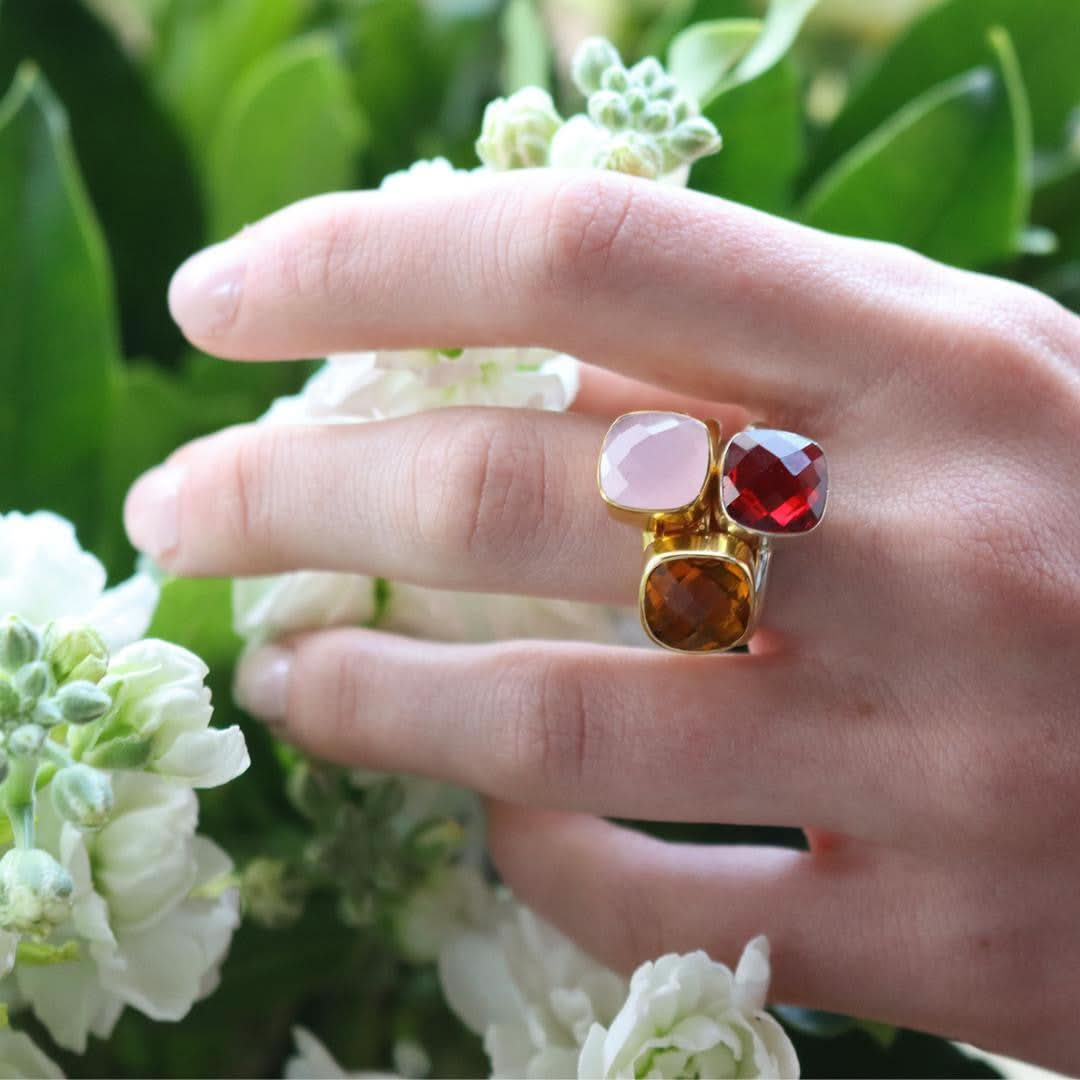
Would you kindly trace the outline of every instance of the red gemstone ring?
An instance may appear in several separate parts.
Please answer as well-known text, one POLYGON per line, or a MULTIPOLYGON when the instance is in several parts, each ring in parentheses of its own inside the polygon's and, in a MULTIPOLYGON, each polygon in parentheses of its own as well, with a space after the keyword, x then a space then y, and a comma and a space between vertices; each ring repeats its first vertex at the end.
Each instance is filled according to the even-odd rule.
POLYGON ((774 537, 806 534, 821 522, 826 506, 828 481, 826 457, 820 445, 800 434, 759 426, 749 427, 733 435, 721 449, 721 429, 718 423, 672 412, 636 412, 623 415, 613 423, 604 440, 598 466, 598 489, 613 513, 644 526, 646 559, 639 594, 639 609, 645 630, 655 643, 679 652, 720 653, 748 642, 759 619, 774 537))

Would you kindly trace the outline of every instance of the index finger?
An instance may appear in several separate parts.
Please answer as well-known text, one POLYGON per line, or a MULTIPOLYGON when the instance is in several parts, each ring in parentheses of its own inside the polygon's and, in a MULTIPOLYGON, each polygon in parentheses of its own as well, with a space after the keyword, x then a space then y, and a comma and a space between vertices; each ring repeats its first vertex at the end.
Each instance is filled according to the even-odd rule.
POLYGON ((829 397, 840 378, 849 387, 853 372, 869 377, 904 351, 926 351, 925 327, 913 315, 957 273, 893 247, 829 235, 721 199, 612 173, 527 169, 509 174, 461 178, 436 191, 340 193, 297 203, 188 261, 177 273, 169 295, 173 314, 193 344, 218 355, 247 359, 294 358, 354 349, 482 345, 538 345, 566 351, 641 379, 697 396, 764 406, 829 397))

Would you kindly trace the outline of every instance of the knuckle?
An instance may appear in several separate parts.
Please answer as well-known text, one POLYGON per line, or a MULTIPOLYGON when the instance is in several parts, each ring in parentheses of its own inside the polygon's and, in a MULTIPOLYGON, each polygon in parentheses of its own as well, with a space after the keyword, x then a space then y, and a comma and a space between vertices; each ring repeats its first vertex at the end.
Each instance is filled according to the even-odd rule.
POLYGON ((317 298, 323 302, 346 302, 357 295, 355 280, 356 262, 352 255, 356 249, 356 216, 319 199, 313 199, 298 209, 295 226, 283 232, 276 246, 274 261, 286 292, 298 298, 317 298))
POLYGON ((581 293, 604 287, 613 279, 616 265, 623 249, 631 246, 635 219, 634 207, 640 197, 638 189, 623 177, 583 174, 563 181, 557 186, 547 202, 540 254, 541 289, 550 296, 575 298, 581 293))
POLYGON ((503 778, 507 791, 538 790, 548 798, 578 787, 591 767, 590 708, 581 671, 573 662, 542 654, 533 646, 513 645, 504 650, 499 664, 498 693, 512 718, 512 737, 503 778))
POLYGON ((237 438, 230 457, 230 468, 223 473, 221 482, 224 489, 203 505, 220 505, 227 524, 227 530, 238 551, 258 550, 263 553, 273 545, 274 487, 268 480, 274 473, 274 441, 257 433, 252 436, 246 433, 244 437, 237 438))
POLYGON ((355 653, 344 635, 328 633, 301 644, 295 664, 295 674, 290 683, 300 692, 290 700, 289 721, 291 733, 304 745, 331 759, 340 758, 343 752, 353 756, 361 750, 356 745, 358 733, 364 729, 358 722, 362 708, 360 672, 355 653))
POLYGON ((504 562, 526 558, 539 521, 543 518, 545 499, 545 461, 543 444, 525 417, 470 415, 448 410, 433 421, 418 445, 412 468, 413 516, 418 536, 446 561, 504 562))

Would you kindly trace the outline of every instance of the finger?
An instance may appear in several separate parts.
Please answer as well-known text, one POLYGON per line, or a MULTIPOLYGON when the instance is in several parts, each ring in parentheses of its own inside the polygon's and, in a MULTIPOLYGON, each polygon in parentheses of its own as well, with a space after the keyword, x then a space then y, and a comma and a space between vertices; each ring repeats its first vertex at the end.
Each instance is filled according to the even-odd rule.
POLYGON ((737 431, 747 426, 753 418, 747 410, 735 405, 710 402, 646 383, 594 365, 582 363, 579 367, 580 386, 572 407, 573 411, 603 417, 609 422, 625 412, 649 410, 680 412, 695 416, 716 419, 724 431, 737 431))
POLYGON ((901 937, 891 926, 901 899, 888 893, 888 881, 867 851, 828 858, 782 848, 669 844, 594 817, 492 803, 489 814, 490 849, 500 873, 517 897, 605 964, 625 972, 666 953, 703 950, 734 968, 743 945, 763 932, 770 940, 772 968, 771 1000, 869 1017, 890 1018, 898 1007, 893 988, 905 977, 901 937))
POLYGON ((289 207, 188 261, 175 276, 169 295, 173 314, 191 341, 211 353, 238 358, 305 357, 349 349, 498 344, 543 345, 578 355, 653 383, 670 384, 689 394, 762 406, 832 400, 839 381, 850 394, 891 364, 926 354, 931 311, 948 295, 950 341, 963 321, 972 284, 957 273, 896 248, 833 236, 712 197, 611 173, 529 170, 478 178, 422 193, 359 192, 321 196, 289 207))
POLYGON ((441 645, 364 630, 342 629, 307 635, 251 655, 242 665, 235 691, 249 710, 269 720, 281 734, 315 755, 348 764, 439 777, 503 798, 541 805, 571 807, 622 816, 796 825, 809 820, 839 831, 897 832, 894 792, 904 770, 885 768, 890 735, 885 729, 871 747, 852 734, 853 724, 832 716, 826 676, 800 660, 777 655, 730 656, 710 662, 625 648, 531 642, 490 645, 441 645))
POLYGON ((1029 934, 1014 922, 1002 925, 1001 908, 985 904, 986 893, 1024 891, 1012 899, 1030 904, 1032 880, 1009 873, 1011 856, 960 865, 952 848, 937 859, 861 844, 847 844, 824 856, 771 847, 668 844, 595 818, 495 803, 489 807, 490 850, 503 878, 524 902, 602 961, 624 972, 666 953, 701 949, 732 966, 746 942, 762 932, 770 939, 772 967, 771 1000, 878 1020, 969 1041, 985 1037, 989 1002, 1001 1042, 1017 1052, 1052 1064, 1056 1052, 1030 1018, 1011 1008, 1017 985, 1038 985, 1039 1016, 1064 1020, 1075 996, 1075 980, 1067 964, 1032 970, 1030 957, 1046 942, 1065 932, 1069 913, 1052 903, 1055 874, 1035 875, 1034 884, 1047 890, 1046 910, 1062 914, 1029 934))
MULTIPOLYGON (((508 409, 446 409, 372 424, 319 426, 245 426, 193 443, 138 483, 129 495, 124 515, 133 543, 170 571, 184 575, 256 575, 303 568, 349 571, 443 588, 553 596, 607 603, 634 603, 642 565, 640 531, 612 518, 596 490, 596 458, 607 424, 599 418, 508 409)), ((842 579, 855 587, 860 581, 859 563, 845 557, 844 544, 821 544, 817 534, 800 539, 785 552, 793 584, 776 591, 769 607, 769 627, 784 633, 850 631, 850 618, 864 607, 838 596, 830 583, 842 579)), ((839 537, 845 533, 846 484, 830 509, 829 531, 839 537)), ((834 475, 844 476, 842 465, 833 463, 834 475)))

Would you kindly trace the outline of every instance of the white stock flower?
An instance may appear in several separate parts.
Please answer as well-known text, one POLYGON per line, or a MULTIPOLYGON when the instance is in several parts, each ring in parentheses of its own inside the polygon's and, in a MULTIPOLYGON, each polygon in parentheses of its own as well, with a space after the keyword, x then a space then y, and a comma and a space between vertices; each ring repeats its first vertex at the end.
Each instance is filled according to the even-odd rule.
POLYGON ((611 1023, 592 1026, 581 1052, 576 1074, 582 1078, 688 1077, 767 1077, 794 1080, 799 1076, 799 1064, 790 1040, 779 1023, 764 1010, 770 975, 767 938, 759 937, 748 943, 735 973, 700 951, 684 955, 670 954, 643 965, 632 976, 628 998, 611 1023))
POLYGON ((539 87, 527 86, 506 97, 493 100, 485 108, 481 134, 476 143, 477 155, 486 166, 493 170, 504 170, 542 166, 548 163, 548 154, 552 138, 562 123, 549 93, 539 87))
POLYGON ((485 881, 480 872, 467 862, 463 864, 438 867, 426 882, 407 899, 395 916, 395 932, 398 943, 405 955, 414 962, 424 963, 436 960, 447 945, 464 932, 490 927, 500 909, 500 903, 495 892, 485 881))
MULTIPOLYGON (((198 656, 179 646, 150 638, 125 647, 111 657, 107 672, 99 685, 114 698, 114 708, 104 722, 104 730, 97 743, 82 751, 92 764, 121 765, 123 755, 131 751, 132 764, 192 786, 204 788, 222 785, 245 771, 250 763, 242 731, 235 725, 225 729, 210 727, 213 710, 210 691, 204 684, 209 669, 198 656), (111 758, 113 745, 121 759, 111 758), (115 742, 110 745, 109 734, 116 732, 115 742)), ((75 729, 69 736, 78 753, 83 732, 75 729)))
POLYGON ((351 423, 405 416, 429 409, 457 405, 495 405, 563 411, 571 404, 578 387, 577 363, 572 358, 539 349, 495 348, 470 348, 459 352, 430 349, 342 354, 329 357, 325 365, 314 374, 298 395, 277 399, 264 419, 271 423, 351 423))
POLYGON ((64 1074, 58 1065, 40 1050, 30 1037, 23 1032, 6 1027, 0 1030, 0 1076, 14 1080, 23 1078, 39 1080, 63 1080, 64 1074))
POLYGON ((610 1023, 626 996, 627 981, 592 960, 565 937, 508 897, 503 897, 493 926, 466 930, 450 940, 439 955, 439 972, 444 994, 450 1006, 470 1029, 482 1035, 494 1077, 575 1077, 580 1048, 592 1026, 610 1023))
POLYGON ((340 1065, 322 1042, 307 1027, 295 1026, 291 1029, 296 1052, 285 1062, 284 1080, 400 1080, 395 1074, 369 1071, 348 1072, 340 1065))
POLYGON ((83 1053, 89 1033, 107 1038, 126 1004, 156 1020, 179 1020, 217 985, 218 970, 239 920, 237 889, 225 887, 233 864, 212 841, 195 835, 199 805, 192 790, 148 773, 120 772, 111 774, 117 803, 112 818, 98 833, 86 834, 60 819, 48 800, 40 800, 38 842, 54 854, 71 875, 75 887, 70 918, 49 939, 56 944, 76 941, 78 957, 57 964, 17 964, 14 975, 21 1003, 29 1005, 59 1046, 83 1053))
POLYGON ((41 511, 27 515, 16 512, 0 515, 0 615, 17 615, 38 627, 58 618, 76 618, 95 628, 112 650, 139 638, 147 630, 158 599, 159 589, 148 575, 138 574, 115 588, 106 590, 106 570, 94 556, 80 548, 72 523, 52 513, 41 511))

